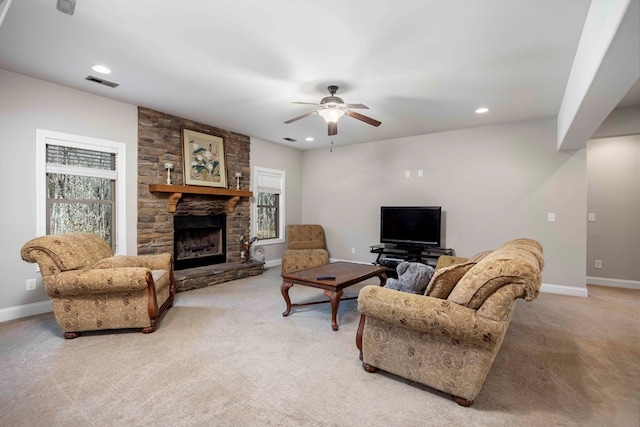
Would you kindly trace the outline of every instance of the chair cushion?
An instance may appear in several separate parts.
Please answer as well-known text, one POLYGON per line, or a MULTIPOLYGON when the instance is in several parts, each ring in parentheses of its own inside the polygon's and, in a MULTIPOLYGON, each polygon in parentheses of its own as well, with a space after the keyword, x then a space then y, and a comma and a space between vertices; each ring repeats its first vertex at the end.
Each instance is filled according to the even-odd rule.
POLYGON ((508 246, 521 248, 531 253, 536 259, 539 265, 540 270, 542 271, 544 267, 543 249, 541 244, 537 241, 532 239, 520 238, 509 241, 502 245, 504 247, 508 246))
POLYGON ((70 233, 66 234, 41 236, 33 239, 23 246, 23 259, 27 259, 24 254, 30 251, 39 251, 47 254, 56 265, 60 271, 74 270, 91 267, 100 259, 113 256, 113 252, 110 246, 100 237, 91 233, 70 233))
POLYGON ((287 228, 287 249, 294 250, 317 249, 325 249, 326 247, 324 232, 321 225, 289 225, 287 228))
POLYGON ((323 249, 310 249, 306 250, 285 250, 283 254, 281 274, 284 275, 292 272, 299 271, 324 265, 329 263, 329 255, 327 251, 323 249))
POLYGON ((539 264, 537 257, 522 245, 515 244, 503 246, 489 254, 469 269, 451 292, 447 299, 458 304, 475 309, 479 308, 487 298, 503 286, 514 283, 523 287, 526 295, 525 299, 529 301, 534 299, 538 296, 541 279, 539 264))

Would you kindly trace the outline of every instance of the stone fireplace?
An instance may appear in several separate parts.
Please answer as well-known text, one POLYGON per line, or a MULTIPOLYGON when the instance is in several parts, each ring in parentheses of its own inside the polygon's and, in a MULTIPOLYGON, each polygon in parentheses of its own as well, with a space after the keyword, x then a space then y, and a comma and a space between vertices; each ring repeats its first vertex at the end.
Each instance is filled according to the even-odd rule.
POLYGON ((177 291, 191 290, 262 273, 264 263, 256 261, 244 263, 241 258, 241 236, 250 236, 250 157, 250 137, 145 108, 138 107, 138 254, 171 253, 174 257, 174 273, 177 291), (241 196, 237 197, 235 189, 213 189, 205 187, 184 185, 181 132, 184 128, 217 136, 223 139, 228 182, 235 188, 234 173, 241 173, 244 181, 241 196), (173 163, 172 186, 167 185, 165 163, 173 163), (189 243, 192 247, 186 249, 184 243, 189 243), (192 224, 184 226, 185 221, 192 224))
POLYGON ((221 263, 226 263, 226 215, 193 216, 189 215, 174 215, 174 269, 178 270, 221 263))

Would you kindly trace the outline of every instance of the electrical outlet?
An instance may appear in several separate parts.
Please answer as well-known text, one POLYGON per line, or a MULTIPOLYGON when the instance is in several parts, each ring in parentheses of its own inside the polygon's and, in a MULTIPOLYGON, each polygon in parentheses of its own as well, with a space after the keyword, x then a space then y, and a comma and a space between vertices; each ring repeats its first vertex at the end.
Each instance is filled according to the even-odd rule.
POLYGON ((27 279, 26 282, 26 289, 27 291, 31 291, 36 290, 36 279, 27 279))
POLYGON ((595 268, 597 269, 601 269, 602 267, 602 260, 595 260, 595 268))
POLYGON ((409 178, 411 177, 411 173, 410 170, 406 170, 405 173, 405 178, 409 178))
POLYGON ((419 171, 418 169, 417 175, 418 173, 418 177, 423 177, 423 170, 421 169, 419 171))
POLYGON ((356 249, 355 248, 351 248, 351 254, 355 254, 356 253, 356 249))
POLYGON ((596 214, 594 213, 588 213, 588 221, 591 222, 595 222, 596 220, 596 214))
POLYGON ((554 213, 548 213, 548 219, 547 217, 548 222, 555 222, 556 220, 556 214, 554 213))

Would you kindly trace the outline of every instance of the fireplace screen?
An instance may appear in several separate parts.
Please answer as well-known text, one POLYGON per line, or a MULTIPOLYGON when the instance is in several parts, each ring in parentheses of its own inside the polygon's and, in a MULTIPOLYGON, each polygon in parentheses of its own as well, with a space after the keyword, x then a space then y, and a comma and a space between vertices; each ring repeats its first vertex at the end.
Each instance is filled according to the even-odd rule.
POLYGON ((226 263, 226 215, 213 215, 209 216, 174 216, 174 269, 178 270, 195 267, 222 263, 226 263))

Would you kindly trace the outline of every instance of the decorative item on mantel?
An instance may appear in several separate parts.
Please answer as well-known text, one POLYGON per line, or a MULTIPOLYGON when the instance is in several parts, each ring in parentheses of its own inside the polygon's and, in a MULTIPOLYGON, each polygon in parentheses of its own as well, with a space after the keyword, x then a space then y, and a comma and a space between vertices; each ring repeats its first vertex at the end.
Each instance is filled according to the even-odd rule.
POLYGON ((173 168, 173 164, 171 163, 165 163, 164 166, 167 171, 167 185, 171 185, 171 179, 170 172, 173 168))
POLYGON ((239 190, 240 190, 240 178, 242 177, 242 173, 238 172, 235 173, 236 183, 236 189, 239 190))
POLYGON ((259 241, 258 240, 257 236, 251 237, 248 241, 245 237, 244 234, 241 234, 240 239, 242 246, 241 254, 241 258, 242 262, 247 263, 251 261, 250 252, 251 245, 257 241, 259 241))

